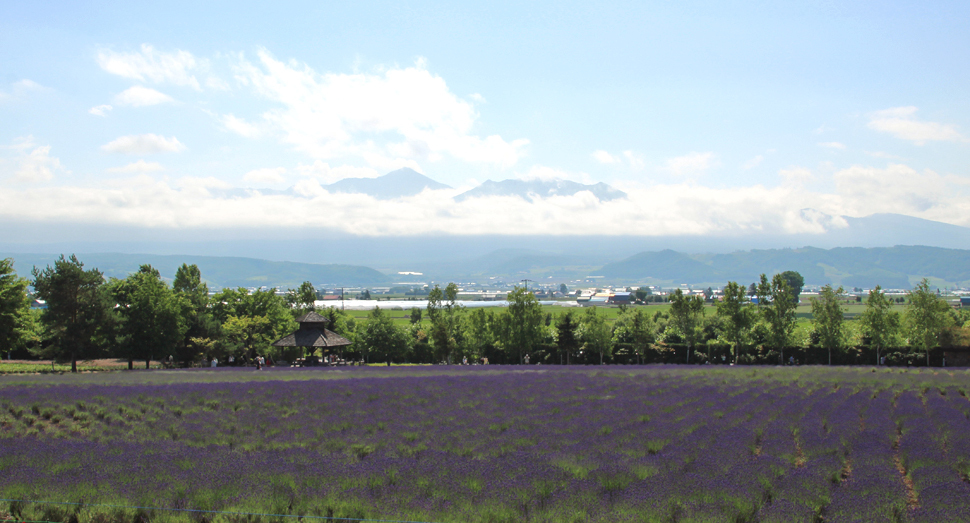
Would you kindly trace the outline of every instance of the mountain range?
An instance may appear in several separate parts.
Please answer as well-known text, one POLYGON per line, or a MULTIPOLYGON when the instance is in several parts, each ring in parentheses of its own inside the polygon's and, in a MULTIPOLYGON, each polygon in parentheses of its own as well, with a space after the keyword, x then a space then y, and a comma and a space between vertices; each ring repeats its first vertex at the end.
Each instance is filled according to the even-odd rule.
POLYGON ((625 198, 627 194, 602 182, 590 185, 564 180, 555 179, 551 180, 526 180, 508 179, 497 182, 488 180, 477 187, 453 197, 456 202, 460 202, 470 198, 490 196, 517 196, 531 202, 536 197, 563 196, 570 196, 582 191, 588 191, 603 202, 621 198, 625 198))
POLYGON ((366 194, 381 200, 398 198, 416 195, 427 189, 433 190, 444 189, 452 189, 447 185, 436 181, 409 168, 402 168, 376 178, 346 178, 322 187, 329 192, 366 194))
POLYGON ((917 246, 896 246, 887 248, 842 248, 826 249, 812 248, 739 251, 725 254, 688 254, 667 250, 640 253, 622 260, 604 265, 597 274, 610 281, 651 281, 696 284, 707 282, 720 285, 729 280, 747 283, 755 282, 763 272, 768 275, 789 270, 798 271, 809 285, 833 284, 837 286, 871 288, 880 284, 883 288, 910 289, 923 277, 930 278, 937 286, 970 286, 970 250, 947 249, 917 246))
MULTIPOLYGON (((525 249, 501 249, 478 257, 434 264, 418 264, 408 267, 423 274, 398 275, 395 271, 380 271, 364 266, 267 261, 252 258, 108 253, 89 253, 77 255, 87 268, 99 268, 107 277, 123 278, 143 264, 150 264, 159 270, 163 277, 171 279, 181 263, 198 264, 204 278, 214 287, 261 287, 296 288, 303 280, 327 287, 347 286, 378 287, 404 282, 460 282, 520 284, 527 281, 539 284, 574 283, 584 279, 588 285, 657 285, 668 287, 684 284, 720 287, 729 280, 747 284, 757 281, 761 273, 769 275, 788 270, 799 271, 806 284, 869 288, 879 285, 887 289, 910 289, 924 276, 939 287, 970 286, 970 250, 949 249, 915 246, 896 246, 887 248, 836 248, 764 249, 715 254, 690 254, 671 250, 647 251, 620 258, 602 252, 599 256, 554 253, 525 249)), ((0 258, 13 257, 17 273, 29 278, 31 268, 51 265, 58 256, 53 254, 0 254, 0 258)))
MULTIPOLYGON (((626 197, 627 194, 604 183, 586 184, 560 179, 531 180, 507 179, 500 181, 487 180, 474 188, 454 196, 454 201, 459 202, 475 197, 496 196, 515 196, 531 202, 537 197, 562 196, 570 196, 582 191, 588 191, 603 202, 626 197)), ((409 168, 402 168, 375 178, 345 178, 331 184, 321 185, 322 188, 332 193, 365 194, 379 200, 387 200, 415 196, 425 190, 453 189, 452 187, 434 180, 409 168)), ((216 188, 209 189, 211 194, 224 198, 244 197, 254 192, 258 192, 265 195, 297 195, 295 186, 283 190, 275 189, 216 188)))
MULTIPOLYGON (((172 280, 180 264, 197 264, 205 281, 213 287, 225 288, 246 287, 259 287, 296 288, 304 281, 310 281, 319 286, 379 286, 391 282, 391 277, 368 267, 334 264, 327 265, 292 262, 271 261, 249 258, 182 255, 125 254, 117 253, 79 253, 78 258, 87 269, 97 268, 108 278, 124 278, 144 264, 149 264, 158 270, 163 278, 172 280)), ((14 270, 21 276, 29 278, 33 267, 43 268, 54 263, 59 255, 51 254, 0 254, 0 258, 14 258, 14 270)))

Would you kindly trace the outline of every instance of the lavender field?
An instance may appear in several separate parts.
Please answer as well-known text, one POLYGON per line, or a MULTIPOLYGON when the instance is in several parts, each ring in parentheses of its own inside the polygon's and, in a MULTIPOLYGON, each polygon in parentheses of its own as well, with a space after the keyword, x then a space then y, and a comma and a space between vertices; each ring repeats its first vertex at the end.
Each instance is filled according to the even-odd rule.
MULTIPOLYGON (((213 370, 9 377, 0 380, 0 494, 3 498, 233 512, 420 521, 970 521, 970 374, 966 371, 803 367, 799 368, 609 367, 494 367, 360 368, 345 370, 213 370)), ((182 512, 101 506, 52 505, 3 502, 0 515, 13 519, 86 522, 141 521, 283 521, 280 517, 182 512)))

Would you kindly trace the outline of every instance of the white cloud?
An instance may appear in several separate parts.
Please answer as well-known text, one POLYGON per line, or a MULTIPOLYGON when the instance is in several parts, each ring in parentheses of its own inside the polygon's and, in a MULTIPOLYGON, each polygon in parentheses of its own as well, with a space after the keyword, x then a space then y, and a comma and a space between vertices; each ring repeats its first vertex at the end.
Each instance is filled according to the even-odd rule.
POLYGON ((833 142, 822 142, 818 143, 818 146, 826 148, 842 150, 846 150, 846 145, 839 142, 833 142))
POLYGON ((212 90, 219 91, 228 91, 231 89, 229 84, 225 81, 220 78, 213 76, 211 76, 206 79, 205 83, 206 87, 212 90))
POLYGON ((91 114, 98 116, 105 116, 106 112, 110 111, 114 108, 110 105, 105 104, 99 105, 91 108, 88 112, 91 114))
POLYGON ((604 150, 597 150, 592 153, 593 158, 600 163, 610 165, 620 165, 626 163, 632 170, 639 170, 643 168, 645 164, 643 156, 631 150, 627 150, 618 155, 614 155, 604 150))
POLYGON ((764 155, 757 155, 746 162, 742 165, 742 169, 749 170, 756 167, 761 164, 764 159, 764 155))
POLYGON ((134 86, 115 96, 114 100, 118 105, 141 106, 149 106, 174 101, 170 96, 153 89, 140 86, 134 86))
POLYGON ((204 71, 208 69, 208 62, 203 59, 198 59, 189 52, 180 50, 169 53, 157 51, 150 44, 143 44, 139 52, 121 53, 109 50, 103 50, 98 53, 97 60, 100 67, 107 72, 126 78, 157 83, 166 82, 181 86, 188 86, 201 91, 200 84, 192 71, 204 71))
POLYGON ((14 83, 15 88, 25 89, 30 90, 42 90, 47 88, 31 80, 27 79, 23 79, 14 83))
POLYGON ((226 129, 247 138, 256 138, 262 134, 261 130, 258 125, 253 124, 241 118, 236 117, 232 114, 227 114, 220 118, 221 122, 226 129))
POLYGON ((42 146, 34 149, 21 161, 19 169, 15 172, 15 177, 18 181, 31 182, 44 181, 52 179, 54 175, 54 171, 62 168, 59 159, 49 156, 51 146, 42 146))
POLYGON ((145 154, 167 152, 179 152, 185 149, 185 146, 174 137, 168 138, 154 134, 144 134, 140 135, 130 135, 120 137, 102 146, 101 149, 110 153, 145 154))
POLYGON ((138 160, 138 161, 130 163, 124 166, 111 168, 107 169, 107 172, 118 173, 143 173, 154 172, 164 170, 164 167, 160 164, 156 162, 147 162, 143 160, 138 160))
POLYGON ((920 173, 910 167, 900 164, 893 164, 883 169, 860 166, 855 166, 836 172, 834 178, 838 192, 845 200, 849 214, 866 215, 878 212, 890 212, 921 215, 936 215, 940 210, 941 205, 950 206, 948 200, 966 190, 948 182, 947 178, 928 170, 920 173))
POLYGON ((623 154, 632 169, 636 170, 640 170, 644 167, 645 163, 642 156, 629 150, 623 152, 623 154))
POLYGON ((252 183, 275 184, 283 183, 285 179, 283 175, 287 173, 287 169, 283 167, 279 167, 275 168, 264 168, 253 170, 245 174, 243 178, 246 182, 252 183))
POLYGON ((802 167, 793 166, 786 169, 779 170, 779 176, 785 180, 786 184, 793 185, 798 185, 813 180, 813 175, 810 170, 802 167))
MULTIPOLYGON (((362 194, 329 194, 314 177, 305 177, 296 184, 296 195, 261 195, 257 190, 244 197, 213 197, 207 189, 214 187, 227 188, 223 182, 209 178, 186 178, 172 184, 142 175, 92 187, 67 186, 0 190, 0 219, 19 219, 188 230, 265 228, 304 230, 309 223, 351 234, 371 236, 401 236, 431 234, 590 235, 663 235, 761 233, 771 234, 818 233, 845 223, 816 213, 803 213, 798 210, 810 207, 828 215, 862 216, 879 212, 894 212, 970 226, 970 183, 960 178, 916 171, 902 164, 882 169, 858 166, 836 172, 834 192, 813 192, 795 184, 714 188, 687 182, 628 189, 629 198, 602 203, 586 191, 570 196, 535 197, 531 203, 516 197, 487 197, 470 199, 457 206, 451 198, 455 190, 427 191, 415 196, 391 200, 377 200, 362 194)), ((801 168, 786 169, 797 174, 801 168)))
POLYGON ((603 164, 616 164, 621 162, 621 159, 614 156, 608 152, 604 150, 596 150, 592 155, 597 161, 603 164))
POLYGON ((713 167, 715 162, 715 157, 713 152, 706 152, 702 153, 696 152, 692 152, 686 155, 668 159, 664 168, 666 171, 678 176, 687 174, 702 173, 713 167))
POLYGON ((891 134, 895 137, 913 142, 918 145, 922 145, 928 141, 968 141, 967 137, 963 136, 954 125, 916 120, 915 115, 917 108, 912 106, 894 108, 878 111, 872 114, 868 125, 870 129, 891 134))
POLYGON ((391 67, 377 74, 356 73, 352 74, 318 73, 306 65, 275 60, 266 50, 259 50, 257 64, 241 59, 237 68, 237 80, 280 106, 263 114, 264 120, 280 132, 284 141, 314 158, 327 159, 350 156, 362 159, 373 167, 382 168, 405 161, 417 162, 438 161, 446 155, 469 162, 491 164, 507 167, 513 165, 523 156, 528 139, 508 141, 497 135, 479 137, 472 132, 478 116, 473 104, 454 95, 442 78, 429 72, 421 61, 408 68, 391 67))
POLYGON ((897 160, 902 160, 902 158, 896 155, 895 155, 881 151, 866 151, 866 154, 873 157, 897 160))
POLYGON ((32 92, 43 91, 50 91, 50 88, 41 85, 29 79, 22 79, 11 84, 10 92, 6 92, 0 91, 0 100, 19 98, 24 96, 32 92))
POLYGON ((15 152, 14 156, 5 160, 0 158, 0 168, 8 163, 12 165, 12 169, 2 169, 8 172, 15 181, 28 183, 48 181, 54 178, 55 172, 61 171, 65 172, 58 158, 50 156, 51 145, 37 146, 32 136, 18 138, 12 145, 1 147, 15 152))

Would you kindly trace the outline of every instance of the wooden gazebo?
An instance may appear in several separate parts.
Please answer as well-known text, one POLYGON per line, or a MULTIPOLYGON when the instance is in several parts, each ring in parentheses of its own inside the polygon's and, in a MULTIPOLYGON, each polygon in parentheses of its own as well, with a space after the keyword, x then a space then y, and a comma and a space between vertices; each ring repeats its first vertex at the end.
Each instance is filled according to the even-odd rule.
POLYGON ((299 347, 310 348, 311 353, 317 348, 343 347, 352 344, 349 340, 325 328, 329 322, 327 318, 312 311, 296 319, 300 326, 298 330, 272 343, 273 347, 299 347))

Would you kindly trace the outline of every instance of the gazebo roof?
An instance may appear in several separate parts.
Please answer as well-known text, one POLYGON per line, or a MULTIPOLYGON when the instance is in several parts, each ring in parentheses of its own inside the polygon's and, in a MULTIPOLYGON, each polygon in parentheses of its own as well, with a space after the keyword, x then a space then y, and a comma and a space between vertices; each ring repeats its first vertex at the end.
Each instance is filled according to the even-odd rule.
POLYGON ((331 331, 324 329, 305 329, 301 328, 293 333, 274 342, 272 345, 279 347, 333 347, 350 345, 351 342, 345 338, 331 331))
POLYGON ((328 323, 330 319, 313 311, 311 311, 299 317, 295 320, 299 323, 328 323))
POLYGON ((333 347, 350 345, 351 341, 325 328, 326 324, 329 323, 329 319, 315 312, 311 311, 296 319, 300 326, 298 330, 272 343, 272 346, 281 347, 333 347))

